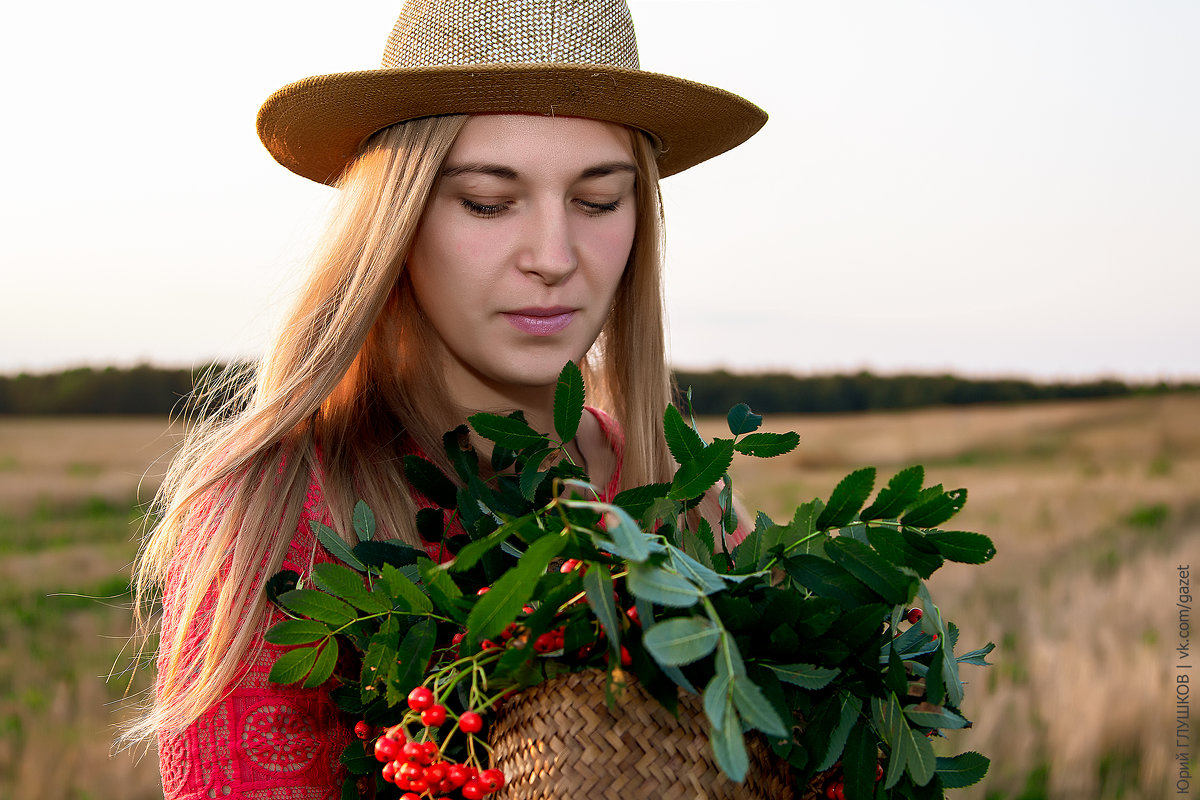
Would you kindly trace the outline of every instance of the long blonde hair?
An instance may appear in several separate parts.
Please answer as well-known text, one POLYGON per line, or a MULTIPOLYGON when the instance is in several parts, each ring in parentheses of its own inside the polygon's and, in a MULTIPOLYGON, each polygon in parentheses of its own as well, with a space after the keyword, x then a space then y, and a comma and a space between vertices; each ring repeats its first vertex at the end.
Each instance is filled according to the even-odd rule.
MULTIPOLYGON (((378 132, 345 175, 331 225, 312 261, 310 275, 273 344, 249 379, 244 371, 229 371, 196 405, 199 413, 155 500, 152 514, 156 521, 143 540, 134 568, 135 623, 148 641, 157 623, 149 610, 160 597, 175 623, 161 647, 156 695, 120 736, 127 745, 188 726, 231 688, 266 615, 265 579, 281 568, 314 475, 320 475, 324 498, 337 530, 349 535, 353 504, 362 498, 377 512, 380 535, 416 544, 415 510, 395 448, 405 435, 437 461, 441 433, 461 423, 438 380, 439 339, 417 306, 402 268, 422 213, 465 116, 413 120, 378 132), (208 611, 203 599, 215 588, 216 606, 208 611), (185 646, 202 630, 200 649, 185 646)), ((633 247, 609 319, 583 364, 591 402, 611 412, 625 431, 626 445, 621 475, 623 487, 670 479, 671 461, 663 439, 661 414, 671 395, 665 356, 661 280, 662 215, 655 155, 648 136, 631 130, 637 169, 637 225, 633 247)))

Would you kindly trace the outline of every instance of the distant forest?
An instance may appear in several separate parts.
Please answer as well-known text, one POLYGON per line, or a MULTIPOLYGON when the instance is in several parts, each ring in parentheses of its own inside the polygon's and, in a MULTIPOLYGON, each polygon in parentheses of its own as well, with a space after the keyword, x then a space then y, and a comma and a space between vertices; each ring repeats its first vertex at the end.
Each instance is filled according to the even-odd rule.
MULTIPOLYGON (((1018 379, 971 379, 948 375, 877 375, 870 373, 815 375, 679 371, 675 377, 682 392, 690 388, 692 407, 697 414, 724 414, 736 403, 746 402, 758 413, 824 413, 916 408, 925 406, 1028 402, 1045 400, 1095 398, 1200 389, 1196 383, 1129 384, 1118 380, 1044 383, 1018 379)), ((0 415, 87 415, 100 414, 161 415, 181 411, 198 378, 206 374, 205 369, 166 369, 144 365, 131 368, 76 368, 55 373, 0 376, 0 415)))

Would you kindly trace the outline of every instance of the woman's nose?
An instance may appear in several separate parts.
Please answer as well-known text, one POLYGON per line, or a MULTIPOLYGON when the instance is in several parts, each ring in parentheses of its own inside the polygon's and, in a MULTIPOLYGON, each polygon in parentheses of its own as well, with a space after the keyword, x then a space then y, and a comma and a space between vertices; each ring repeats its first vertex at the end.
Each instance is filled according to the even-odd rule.
POLYGON ((518 259, 518 266, 524 273, 537 277, 548 286, 562 282, 577 269, 577 259, 566 209, 549 207, 538 209, 528 217, 525 233, 525 240, 518 259))

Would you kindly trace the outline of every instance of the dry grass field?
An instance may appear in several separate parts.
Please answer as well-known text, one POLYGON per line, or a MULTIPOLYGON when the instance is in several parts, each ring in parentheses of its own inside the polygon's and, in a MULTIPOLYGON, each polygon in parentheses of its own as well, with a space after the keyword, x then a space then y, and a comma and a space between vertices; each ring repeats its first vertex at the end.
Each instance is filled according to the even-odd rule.
MULTIPOLYGON (((964 667, 969 692, 964 712, 978 724, 946 744, 946 753, 976 748, 994 760, 985 783, 955 797, 1024 800, 1041 798, 1150 800, 1174 795, 1174 675, 1177 567, 1200 554, 1200 397, 1182 395, 1071 403, 769 419, 767 428, 800 432, 799 451, 772 461, 738 461, 734 481, 750 506, 784 518, 799 501, 827 495, 839 478, 856 467, 875 464, 882 480, 905 465, 923 463, 930 481, 970 489, 969 500, 955 526, 991 534, 1000 552, 987 566, 949 565, 936 575, 931 590, 945 613, 965 630, 962 644, 971 647, 994 641, 993 668, 964 667)), ((152 495, 164 454, 175 444, 162 419, 0 419, 0 799, 160 798, 154 753, 136 764, 126 753, 110 758, 111 727, 120 717, 128 674, 105 681, 110 669, 127 666, 128 579, 138 500, 152 495)), ((145 690, 151 677, 143 671, 132 680, 132 692, 145 690)), ((703 421, 714 433, 721 421, 703 421)))

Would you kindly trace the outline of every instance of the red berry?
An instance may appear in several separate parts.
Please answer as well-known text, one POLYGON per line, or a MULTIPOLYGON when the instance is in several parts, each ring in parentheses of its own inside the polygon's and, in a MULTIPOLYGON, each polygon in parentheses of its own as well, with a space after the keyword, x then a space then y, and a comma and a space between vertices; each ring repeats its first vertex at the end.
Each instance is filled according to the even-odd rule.
POLYGON ((875 780, 876 782, 880 781, 883 777, 884 772, 881 764, 877 763, 876 775, 875 780))
POLYGON ((406 761, 401 765, 397 771, 397 775, 402 778, 411 782, 424 777, 424 767, 410 761, 406 761))
POLYGON ((641 625, 640 620, 638 612, 636 606, 631 606, 626 612, 627 617, 636 625, 641 625))
POLYGON ((434 697, 433 692, 428 688, 423 686, 419 686, 410 691, 408 698, 408 704, 411 709, 415 711, 422 711, 430 707, 434 702, 434 697))
POLYGON ((422 724, 428 727, 439 727, 445 723, 446 719, 446 710, 444 706, 439 704, 435 704, 421 712, 421 720, 422 724))
POLYGON ((446 779, 447 769, 443 764, 434 764, 425 770, 424 778, 431 785, 439 784, 446 779))
POLYGON ((909 610, 906 616, 907 621, 912 624, 916 624, 922 619, 923 611, 919 608, 914 607, 909 610))
POLYGON ((491 640, 484 639, 481 643, 481 650, 487 650, 500 648, 502 646, 497 643, 491 640))
POLYGON ((422 744, 424 752, 423 760, 419 759, 420 763, 427 764, 425 765, 431 764, 438 754, 438 746, 436 742, 431 741, 427 741, 422 744))
POLYGON ((385 764, 382 770, 382 776, 384 780, 390 783, 394 781, 396 772, 396 762, 390 761, 385 764))
POLYGON ((462 730, 467 733, 478 733, 482 728, 482 718, 477 712, 467 711, 462 714, 459 719, 459 725, 462 730))
POLYGON ((456 789, 462 786, 469 780, 470 776, 469 770, 465 767, 459 764, 451 764, 446 771, 446 781, 450 783, 452 789, 456 789))
POLYGON ((578 559, 566 559, 560 567, 560 573, 567 574, 575 570, 577 566, 581 563, 578 559))
POLYGON ((840 780, 835 787, 835 800, 845 800, 844 785, 840 780))
POLYGON ((400 800, 421 800, 420 795, 410 791, 405 793, 401 796, 400 800))
POLYGON ((456 645, 461 643, 465 637, 465 633, 460 632, 454 634, 452 638, 452 644, 456 645))
POLYGON ((480 775, 479 780, 484 786, 486 792, 491 793, 496 791, 503 787, 505 783, 505 777, 503 772, 495 768, 491 768, 483 771, 480 775))
POLYGON ((485 793, 482 784, 476 779, 471 779, 461 788, 461 792, 465 800, 481 800, 485 793))
POLYGON ((534 651, 540 654, 548 654, 558 649, 557 644, 557 639, 553 632, 548 632, 538 636, 534 643, 534 651))
POLYGON ((938 634, 932 634, 931 636, 931 640, 935 642, 938 638, 938 634))
POLYGON ((408 762, 415 762, 424 755, 424 749, 420 743, 410 741, 403 745, 400 752, 399 758, 408 762))
POLYGON ((632 663, 632 659, 630 654, 626 647, 622 645, 620 648, 620 662, 623 667, 629 667, 632 663))
POLYGON ((361 740, 365 740, 371 736, 372 727, 364 720, 360 720, 355 724, 354 731, 356 736, 361 740))
POLYGON ((381 762, 391 761, 397 757, 401 749, 401 743, 393 739, 382 735, 375 743, 374 751, 376 759, 381 762))
POLYGON ((491 586, 485 586, 480 588, 477 592, 477 596, 481 596, 485 594, 490 591, 491 586))
POLYGON ((420 794, 425 792, 429 789, 428 782, 423 779, 410 780, 409 787, 412 792, 420 794))

